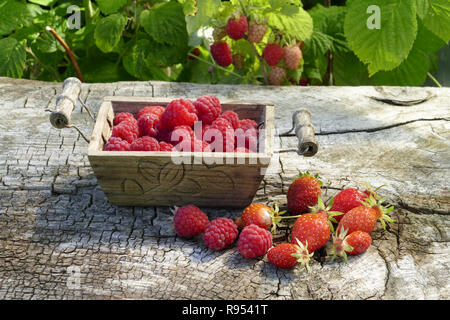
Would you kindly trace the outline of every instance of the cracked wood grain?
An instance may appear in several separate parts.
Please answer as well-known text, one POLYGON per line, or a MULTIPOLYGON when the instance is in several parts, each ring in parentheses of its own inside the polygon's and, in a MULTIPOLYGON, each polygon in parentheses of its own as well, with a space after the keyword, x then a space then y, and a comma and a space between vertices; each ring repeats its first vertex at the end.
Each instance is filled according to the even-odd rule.
MULTIPOLYGON (((380 225, 373 234, 373 244, 365 254, 350 258, 347 265, 340 262, 329 263, 318 253, 312 263, 312 274, 297 270, 278 270, 264 259, 246 260, 233 248, 220 252, 212 252, 205 247, 199 237, 187 240, 177 237, 171 227, 172 216, 168 207, 119 207, 111 205, 98 185, 87 158, 87 145, 76 131, 52 129, 45 109, 54 107, 56 96, 61 92, 61 84, 0 78, 0 299, 127 299, 131 298, 160 299, 450 299, 450 286, 448 277, 450 262, 449 233, 449 138, 450 90, 429 88, 389 88, 357 87, 353 88, 221 86, 155 82, 123 82, 103 84, 82 84, 81 99, 97 114, 103 96, 119 95, 196 97, 205 94, 215 94, 220 98, 275 101, 277 130, 283 132, 290 128, 291 114, 300 107, 309 109, 318 133, 319 151, 313 158, 302 158, 291 152, 276 154, 253 201, 279 201, 282 207, 286 205, 285 192, 299 169, 321 174, 326 185, 325 198, 329 198, 345 187, 363 187, 366 180, 375 185, 387 184, 381 195, 397 208, 392 215, 398 221, 383 232, 380 225), (422 103, 407 106, 394 106, 372 99, 419 100, 432 95, 422 103)), ((77 106, 71 120, 89 135, 93 126, 88 114, 77 106)), ((275 137, 275 149, 294 149, 297 143, 295 136, 275 137)), ((210 219, 222 216, 233 218, 240 214, 240 210, 217 209, 206 209, 210 219)), ((277 236, 277 241, 288 240, 289 228, 284 227, 277 236)))

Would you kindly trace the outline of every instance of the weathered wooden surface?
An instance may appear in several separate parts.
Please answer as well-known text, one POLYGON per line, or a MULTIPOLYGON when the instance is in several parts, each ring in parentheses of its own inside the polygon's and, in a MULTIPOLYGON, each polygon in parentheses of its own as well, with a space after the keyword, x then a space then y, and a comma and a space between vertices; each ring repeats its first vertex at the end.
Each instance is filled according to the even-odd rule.
MULTIPOLYGON (((119 208, 108 203, 92 172, 87 156, 87 144, 76 131, 51 128, 47 108, 52 109, 62 84, 0 78, 0 299, 86 299, 93 298, 108 299, 137 298, 166 299, 450 299, 449 196, 450 167, 450 89, 418 88, 413 89, 361 87, 348 88, 221 86, 152 82, 124 82, 108 84, 83 84, 82 99, 97 113, 102 98, 107 95, 196 97, 205 94, 215 94, 221 98, 267 100, 275 102, 276 126, 280 133, 290 129, 292 112, 303 107, 310 109, 320 148, 315 157, 301 158, 294 152, 283 152, 274 158, 254 201, 279 200, 283 206, 288 184, 299 169, 320 174, 328 187, 327 198, 343 188, 353 186, 363 187, 366 180, 375 185, 388 184, 382 194, 396 207, 393 216, 398 222, 385 231, 378 225, 371 248, 363 255, 350 258, 348 264, 323 262, 321 254, 316 254, 310 275, 303 270, 278 270, 264 259, 246 260, 233 248, 220 252, 212 252, 203 245, 200 239, 186 240, 176 237, 171 227, 171 216, 167 207, 119 208), (417 105, 391 105, 373 98, 397 100, 427 100, 417 105)), ((93 124, 87 113, 78 107, 72 115, 72 121, 90 136, 93 124)), ((275 140, 275 149, 296 150, 297 140, 294 134, 275 140)), ((206 210, 210 218, 221 216, 236 217, 240 210, 206 210)))

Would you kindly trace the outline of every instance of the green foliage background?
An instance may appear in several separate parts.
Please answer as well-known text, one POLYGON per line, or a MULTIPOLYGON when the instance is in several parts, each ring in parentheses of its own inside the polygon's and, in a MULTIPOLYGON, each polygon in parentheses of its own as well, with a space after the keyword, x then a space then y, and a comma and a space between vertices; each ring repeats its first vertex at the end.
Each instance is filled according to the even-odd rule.
MULTIPOLYGON (((209 52, 212 26, 225 23, 231 13, 244 6, 251 19, 256 17, 266 20, 270 30, 275 30, 287 38, 304 42, 303 61, 300 69, 289 75, 293 78, 307 77, 311 84, 324 84, 328 65, 328 53, 333 55, 332 73, 335 85, 423 85, 430 71, 435 71, 437 67, 437 51, 450 41, 450 0, 341 0, 331 1, 332 7, 324 7, 325 0, 233 0, 225 2, 217 0, 135 0, 88 0, 78 1, 56 0, 0 0, 0 76, 56 81, 77 75, 63 48, 44 27, 51 26, 64 39, 74 52, 86 82, 110 82, 124 80, 148 80, 185 81, 201 83, 262 83, 262 68, 247 40, 230 41, 233 52, 238 52, 245 56, 245 69, 235 70, 232 65, 225 70, 216 66, 209 52), (381 29, 369 29, 366 23, 371 14, 366 11, 371 4, 380 7, 381 29), (81 29, 70 30, 66 22, 73 12, 67 10, 72 5, 77 5, 81 10, 81 29), (198 59, 188 59, 189 52, 195 47, 199 47, 201 54, 198 59)), ((260 54, 265 44, 259 44, 256 48, 260 54)))

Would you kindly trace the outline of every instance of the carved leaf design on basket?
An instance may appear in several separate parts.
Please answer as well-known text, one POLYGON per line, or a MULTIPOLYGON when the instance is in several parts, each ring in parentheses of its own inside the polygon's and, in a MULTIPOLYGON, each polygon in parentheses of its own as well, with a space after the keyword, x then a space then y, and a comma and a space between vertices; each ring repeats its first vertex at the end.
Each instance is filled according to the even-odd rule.
POLYGON ((144 194, 144 189, 142 185, 137 181, 135 179, 131 179, 127 178, 122 181, 122 189, 124 193, 138 195, 144 194))
POLYGON ((180 183, 183 179, 185 171, 184 169, 184 165, 176 165, 172 163, 167 163, 169 164, 164 165, 161 169, 158 176, 158 180, 160 185, 160 188, 164 188, 171 189, 180 183))

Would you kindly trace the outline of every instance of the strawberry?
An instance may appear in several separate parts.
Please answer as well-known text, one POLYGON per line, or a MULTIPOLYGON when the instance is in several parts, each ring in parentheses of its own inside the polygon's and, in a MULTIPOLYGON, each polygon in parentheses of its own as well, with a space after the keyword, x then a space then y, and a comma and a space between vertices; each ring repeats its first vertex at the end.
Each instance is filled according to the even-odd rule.
POLYGON ((211 45, 210 49, 212 57, 216 62, 219 66, 225 67, 229 66, 232 62, 232 57, 231 50, 227 42, 222 41, 218 41, 211 45))
POLYGON ((273 67, 270 72, 268 80, 271 85, 281 85, 284 81, 286 77, 286 71, 284 68, 278 67, 273 67))
POLYGON ((385 201, 385 197, 377 201, 371 194, 369 198, 364 201, 362 205, 354 208, 347 212, 344 216, 340 221, 338 227, 338 231, 346 229, 349 234, 355 231, 363 231, 369 233, 373 231, 376 225, 377 220, 380 220, 384 229, 386 228, 386 222, 391 223, 395 221, 386 214, 394 209, 394 206, 386 207, 381 204, 385 201))
POLYGON ((357 255, 366 251, 370 246, 372 242, 372 239, 369 233, 362 231, 355 231, 347 235, 348 230, 344 230, 337 235, 333 235, 333 242, 331 246, 331 251, 332 257, 330 260, 331 263, 337 255, 343 258, 346 263, 347 261, 347 254, 353 255, 357 255))
POLYGON ((322 194, 321 188, 322 182, 318 179, 317 175, 313 176, 308 172, 304 173, 300 173, 298 177, 289 187, 287 194, 287 203, 289 211, 295 214, 299 214, 307 211, 308 207, 316 205, 318 201, 318 197, 322 194))
POLYGON ((300 65, 302 56, 302 52, 298 46, 293 46, 291 47, 285 47, 284 50, 284 62, 287 68, 293 70, 297 69, 300 65))
MULTIPOLYGON (((332 206, 330 210, 333 211, 337 211, 341 212, 345 214, 352 209, 361 205, 361 201, 367 198, 367 195, 357 189, 353 188, 349 188, 341 191, 334 197, 334 201, 332 206)), ((336 220, 339 222, 344 215, 339 215, 341 216, 336 216, 336 220)))
POLYGON ((334 232, 334 228, 332 222, 337 223, 336 218, 341 216, 344 214, 341 212, 335 211, 331 211, 331 209, 333 205, 334 200, 332 197, 329 201, 328 205, 326 207, 321 197, 319 195, 317 206, 311 207, 308 208, 312 209, 312 213, 316 214, 322 217, 329 224, 331 232, 334 232))
POLYGON ((284 51, 282 47, 280 45, 273 43, 269 44, 267 44, 263 51, 263 55, 266 62, 269 66, 276 66, 284 55, 284 51))
POLYGON ((267 25, 263 24, 259 24, 254 21, 253 20, 250 24, 248 31, 248 41, 250 42, 257 43, 261 42, 267 30, 267 25))
POLYGON ((297 218, 292 229, 291 236, 291 242, 295 244, 297 240, 304 244, 307 248, 310 253, 316 251, 321 248, 326 244, 330 237, 330 227, 327 220, 323 216, 316 214, 312 213, 304 214, 297 218))
POLYGON ((282 243, 270 249, 267 254, 268 261, 276 266, 280 268, 291 268, 296 266, 299 262, 304 265, 309 269, 308 262, 313 253, 310 254, 305 246, 301 242, 298 244, 286 243, 282 243))
POLYGON ((226 32, 231 39, 236 40, 242 39, 247 31, 248 27, 247 19, 245 16, 241 16, 235 15, 237 16, 230 17, 228 20, 226 27, 226 32))
POLYGON ((262 228, 267 229, 271 228, 271 232, 275 233, 277 226, 280 226, 280 220, 287 218, 298 218, 296 217, 281 217, 286 211, 280 212, 277 204, 274 205, 274 208, 271 208, 263 204, 255 203, 245 208, 240 218, 243 227, 254 224, 262 228))

